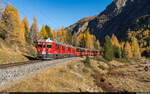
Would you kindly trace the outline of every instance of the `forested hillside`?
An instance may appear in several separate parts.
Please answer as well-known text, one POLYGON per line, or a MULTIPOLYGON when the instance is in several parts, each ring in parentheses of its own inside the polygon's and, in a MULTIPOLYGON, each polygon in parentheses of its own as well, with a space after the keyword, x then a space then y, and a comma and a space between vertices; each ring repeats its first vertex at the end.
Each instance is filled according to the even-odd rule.
POLYGON ((33 19, 33 22, 31 26, 29 26, 29 23, 27 17, 23 17, 25 18, 21 20, 18 10, 9 3, 3 10, 1 7, 0 11, 1 9, 0 16, 1 14, 0 25, 0 45, 1 53, 3 53, 7 55, 3 57, 2 56, 0 57, 2 61, 0 62, 9 62, 14 60, 16 60, 21 57, 25 59, 23 60, 27 60, 29 59, 28 56, 34 57, 35 55, 36 57, 36 51, 34 45, 34 44, 38 39, 43 38, 51 38, 51 40, 56 40, 63 43, 68 44, 75 46, 88 48, 93 49, 100 49, 100 44, 98 40, 96 40, 95 36, 89 33, 89 30, 85 31, 87 32, 79 35, 79 37, 75 32, 72 36, 72 34, 69 29, 65 29, 62 25, 62 28, 61 28, 56 31, 56 30, 51 28, 50 25, 44 25, 43 23, 41 30, 39 30, 38 23, 38 22, 35 16, 33 19), (12 57, 13 55, 15 52, 17 54, 16 59, 15 59, 12 57), (5 57, 9 57, 9 55, 11 59, 9 60, 3 58, 5 57), (8 51, 8 49, 12 50, 10 51, 8 51), (14 53, 12 53, 10 52, 14 52, 14 53))

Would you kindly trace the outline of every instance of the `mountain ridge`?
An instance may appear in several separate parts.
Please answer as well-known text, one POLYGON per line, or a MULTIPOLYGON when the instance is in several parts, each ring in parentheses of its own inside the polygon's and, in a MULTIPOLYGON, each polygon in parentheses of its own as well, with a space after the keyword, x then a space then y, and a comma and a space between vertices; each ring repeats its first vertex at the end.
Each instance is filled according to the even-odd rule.
POLYGON ((115 34, 118 38, 120 40, 127 40, 128 34, 128 30, 130 29, 132 30, 131 26, 136 22, 136 20, 142 16, 149 14, 150 14, 150 8, 149 3, 150 5, 150 0, 114 0, 111 4, 107 6, 107 7, 104 11, 99 14, 95 16, 86 17, 87 20, 83 20, 86 18, 81 19, 81 20, 74 24, 68 27, 72 32, 72 33, 76 32, 81 33, 79 32, 83 32, 89 28, 92 34, 93 34, 97 37, 95 38, 99 39, 102 43, 105 36, 106 35, 110 35, 115 34), (82 20, 82 23, 81 21, 82 20), (95 32, 92 32, 93 31, 95 32))

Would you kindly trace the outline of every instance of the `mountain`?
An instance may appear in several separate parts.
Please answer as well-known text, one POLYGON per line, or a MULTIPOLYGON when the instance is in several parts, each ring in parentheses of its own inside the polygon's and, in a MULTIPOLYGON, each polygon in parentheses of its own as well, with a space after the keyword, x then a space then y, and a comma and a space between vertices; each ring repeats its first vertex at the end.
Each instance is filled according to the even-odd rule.
MULTIPOLYGON (((72 32, 72 33, 76 32, 81 33, 79 32, 84 32, 85 30, 89 28, 92 34, 94 34, 98 40, 99 39, 102 43, 103 42, 105 35, 110 35, 115 34, 118 38, 120 40, 127 40, 129 30, 131 31, 138 28, 134 28, 135 25, 137 21, 138 18, 139 20, 142 16, 147 15, 149 15, 150 13, 150 0, 115 0, 109 5, 108 5, 106 9, 101 13, 95 16, 87 17, 82 19, 76 23, 68 27, 72 32)), ((147 21, 149 21, 148 24, 150 21, 150 20, 148 17, 147 21)))

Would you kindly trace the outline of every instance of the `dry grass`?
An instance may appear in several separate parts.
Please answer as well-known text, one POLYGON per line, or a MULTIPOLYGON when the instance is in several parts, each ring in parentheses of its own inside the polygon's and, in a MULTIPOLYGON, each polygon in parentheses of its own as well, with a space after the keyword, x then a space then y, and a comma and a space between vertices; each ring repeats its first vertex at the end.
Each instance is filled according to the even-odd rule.
POLYGON ((16 84, 7 90, 3 90, 5 91, 14 92, 22 92, 20 91, 27 92, 81 92, 87 92, 87 91, 91 92, 96 91, 100 92, 111 91, 119 91, 138 92, 149 92, 150 90, 150 70, 145 72, 144 68, 145 66, 149 66, 150 68, 150 62, 146 64, 142 63, 136 63, 131 62, 131 65, 125 63, 121 63, 117 61, 108 62, 106 63, 101 61, 97 61, 93 59, 91 61, 90 66, 85 66, 83 62, 83 59, 80 60, 73 61, 70 63, 62 66, 58 66, 50 70, 43 72, 37 74, 27 79, 25 79, 16 84), (105 81, 103 83, 102 79, 103 80, 105 81))
POLYGON ((16 45, 12 45, 11 47, 7 47, 9 46, 5 43, 1 42, 0 45, 0 64, 4 64, 18 62, 26 61, 29 59, 25 57, 25 55, 28 56, 35 56, 35 53, 36 49, 32 46, 28 46, 28 45, 24 47, 20 47, 16 45))
POLYGON ((83 91, 81 92, 94 91, 102 91, 102 89, 97 87, 92 76, 91 77, 92 71, 89 67, 85 67, 82 61, 80 60, 76 60, 78 61, 74 61, 69 64, 63 65, 64 66, 59 66, 47 71, 39 73, 31 77, 32 78, 25 79, 21 81, 17 84, 16 84, 9 89, 3 91, 16 92, 78 92, 83 91), (85 69, 89 71, 83 71, 85 69))

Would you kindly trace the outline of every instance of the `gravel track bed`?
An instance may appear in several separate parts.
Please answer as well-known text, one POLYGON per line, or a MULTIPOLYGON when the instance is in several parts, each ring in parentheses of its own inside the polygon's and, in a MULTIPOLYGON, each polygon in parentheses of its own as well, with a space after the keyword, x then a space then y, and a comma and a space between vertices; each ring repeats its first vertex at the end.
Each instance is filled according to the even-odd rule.
POLYGON ((71 62, 72 60, 76 60, 81 58, 79 57, 71 57, 73 58, 57 59, 58 60, 45 61, 38 63, 31 64, 20 66, 10 68, 4 69, 0 69, 0 90, 1 90, 5 89, 9 87, 13 84, 19 80, 23 78, 28 77, 39 72, 40 72, 50 69, 55 66, 62 65, 60 64, 65 64, 71 62))

